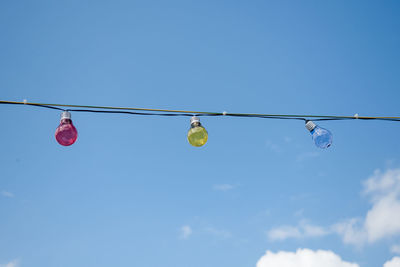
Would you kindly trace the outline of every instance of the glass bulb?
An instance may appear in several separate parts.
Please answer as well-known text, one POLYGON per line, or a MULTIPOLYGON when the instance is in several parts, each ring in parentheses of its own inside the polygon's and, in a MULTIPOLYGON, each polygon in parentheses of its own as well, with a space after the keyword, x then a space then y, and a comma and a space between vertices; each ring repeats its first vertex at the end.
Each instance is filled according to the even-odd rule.
POLYGON ((77 139, 78 134, 77 131, 72 122, 70 113, 68 111, 64 111, 61 116, 61 119, 60 124, 57 128, 55 133, 55 137, 57 141, 60 145, 67 146, 74 144, 77 139))
POLYGON ((311 121, 307 121, 309 122, 306 122, 306 127, 310 132, 312 136, 312 138, 316 146, 322 149, 325 149, 331 146, 333 139, 332 133, 328 130, 321 127, 320 127, 311 121))
POLYGON ((198 117, 195 116, 191 118, 191 128, 189 129, 187 137, 189 142, 192 146, 199 147, 203 146, 206 143, 208 139, 208 134, 205 128, 202 126, 198 117))

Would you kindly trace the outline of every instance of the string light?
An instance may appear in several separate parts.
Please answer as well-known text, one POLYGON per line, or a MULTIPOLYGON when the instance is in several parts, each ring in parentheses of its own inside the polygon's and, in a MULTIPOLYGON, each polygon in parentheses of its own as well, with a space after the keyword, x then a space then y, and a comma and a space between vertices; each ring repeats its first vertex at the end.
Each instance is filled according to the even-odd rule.
POLYGON ((57 141, 60 145, 67 146, 74 144, 77 139, 78 134, 76 129, 73 124, 71 118, 71 113, 67 111, 64 111, 63 113, 62 111, 60 123, 56 130, 55 135, 55 137, 57 141))
POLYGON ((187 137, 189 142, 192 146, 199 147, 203 146, 207 141, 208 139, 208 134, 205 128, 201 125, 200 120, 198 117, 194 116, 190 119, 191 127, 190 129, 189 129, 187 137))
POLYGON ((208 134, 204 127, 201 125, 199 116, 223 116, 270 119, 301 120, 306 123, 306 127, 310 132, 316 146, 320 148, 328 148, 332 143, 332 135, 330 131, 320 127, 313 122, 318 121, 353 120, 374 120, 400 122, 400 117, 390 116, 392 117, 369 117, 356 115, 350 116, 314 115, 260 114, 240 113, 214 112, 196 111, 178 110, 156 109, 121 107, 99 106, 78 105, 56 104, 34 103, 25 100, 22 102, 0 100, 0 104, 21 105, 26 105, 51 109, 62 111, 61 120, 55 134, 56 139, 61 145, 66 146, 72 145, 77 140, 77 131, 71 120, 71 112, 111 113, 118 114, 143 115, 148 116, 182 116, 191 117, 191 127, 188 133, 188 140, 190 144, 196 147, 201 147, 207 142, 208 134))
POLYGON ((306 121, 306 129, 310 131, 313 140, 316 146, 322 149, 325 149, 331 146, 333 138, 333 137, 330 131, 321 127, 320 127, 313 122, 311 121, 306 121))

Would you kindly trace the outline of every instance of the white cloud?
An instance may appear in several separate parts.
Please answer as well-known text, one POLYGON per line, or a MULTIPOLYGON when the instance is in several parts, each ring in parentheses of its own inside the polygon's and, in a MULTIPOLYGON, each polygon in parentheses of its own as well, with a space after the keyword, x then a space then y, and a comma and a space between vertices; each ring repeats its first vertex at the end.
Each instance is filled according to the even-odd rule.
POLYGON ((393 253, 400 254, 400 245, 395 245, 391 246, 390 252, 391 251, 393 253))
POLYGON ((383 173, 378 170, 368 179, 364 183, 364 194, 370 198, 372 206, 366 215, 365 220, 361 221, 358 219, 351 219, 345 222, 335 225, 335 230, 342 236, 345 243, 361 246, 366 242, 372 243, 385 238, 395 236, 400 234, 400 169, 391 169, 383 173))
MULTIPOLYGON (((315 251, 308 249, 299 249, 295 252, 280 251, 276 253, 270 252, 272 251, 267 251, 265 255, 261 257, 257 263, 256 267, 294 267, 292 266, 301 267, 359 267, 358 264, 344 261, 337 255, 331 251, 319 250, 315 251)), ((388 267, 394 267, 393 265, 388 267)))
POLYGON ((398 195, 400 192, 400 169, 390 169, 383 173, 379 170, 375 170, 373 176, 368 179, 364 182, 364 193, 373 193, 378 196, 387 195, 385 194, 396 192, 398 195))
MULTIPOLYGON (((378 170, 368 179, 364 183, 364 195, 370 198, 372 206, 365 216, 365 219, 359 218, 351 218, 335 224, 328 228, 318 227, 321 231, 321 235, 332 233, 336 233, 340 235, 344 243, 354 245, 359 247, 367 243, 372 243, 385 238, 400 235, 400 169, 392 169, 382 173, 378 170)), ((303 237, 308 236, 307 232, 312 232, 305 229, 301 230, 301 227, 291 228, 286 227, 280 230, 289 230, 286 234, 287 238, 303 237), (297 234, 294 229, 297 229, 297 234)), ((400 247, 392 247, 392 251, 397 251, 400 255, 400 247)), ((285 239, 285 233, 277 232, 282 237, 281 240, 285 239)))
POLYGON ((288 226, 282 226, 275 228, 268 231, 267 235, 270 240, 273 241, 277 241, 275 240, 282 241, 291 238, 300 238, 302 235, 298 227, 288 226))
POLYGON ((188 239, 192 234, 192 232, 193 232, 191 227, 187 225, 185 225, 180 228, 180 238, 184 239, 188 239))
POLYGON ((356 218, 353 218, 336 224, 332 227, 333 231, 342 236, 343 241, 345 244, 349 244, 357 246, 362 246, 365 242, 367 239, 367 234, 365 230, 362 226, 361 224, 361 220, 356 218))
POLYGON ((316 237, 323 236, 329 234, 329 231, 325 229, 322 227, 309 224, 301 224, 303 231, 305 237, 316 237))
POLYGON ((213 185, 213 190, 220 191, 225 191, 223 192, 228 191, 233 189, 237 186, 230 184, 217 184, 213 185))
POLYGON ((400 169, 395 169, 393 170, 389 170, 384 173, 376 171, 372 177, 365 182, 365 193, 371 196, 373 207, 368 211, 365 222, 365 226, 368 236, 368 241, 373 242, 386 237, 400 234, 400 201, 399 197, 400 193, 400 169))
POLYGON ((318 237, 327 235, 330 232, 322 227, 310 224, 305 221, 301 221, 299 225, 295 227, 293 226, 283 226, 272 229, 266 233, 270 241, 282 241, 291 238, 299 238, 318 237))
POLYGON ((389 261, 385 263, 384 263, 383 267, 400 267, 400 257, 393 257, 395 258, 391 258, 393 259, 389 261))
POLYGON ((398 199, 393 195, 389 195, 381 199, 376 203, 375 203, 370 211, 368 211, 366 218, 365 225, 368 235, 368 241, 372 242, 376 241, 385 237, 396 235, 400 233, 400 203, 398 199))
POLYGON ((10 262, 5 264, 0 264, 0 267, 17 267, 19 266, 19 262, 18 260, 14 260, 10 262))
MULTIPOLYGON (((385 172, 377 171, 368 179, 364 183, 364 188, 363 193, 370 199, 371 207, 364 218, 351 218, 327 227, 316 226, 303 221, 297 226, 281 226, 270 230, 266 233, 270 241, 285 240, 291 238, 319 237, 334 233, 339 234, 345 244, 350 244, 360 247, 368 243, 373 243, 382 239, 400 235, 400 169, 390 169, 385 172)), ((390 251, 400 254, 400 246, 393 246, 390 251)))
POLYGON ((14 197, 14 194, 10 192, 6 191, 1 191, 1 193, 0 193, 2 196, 11 198, 14 197))

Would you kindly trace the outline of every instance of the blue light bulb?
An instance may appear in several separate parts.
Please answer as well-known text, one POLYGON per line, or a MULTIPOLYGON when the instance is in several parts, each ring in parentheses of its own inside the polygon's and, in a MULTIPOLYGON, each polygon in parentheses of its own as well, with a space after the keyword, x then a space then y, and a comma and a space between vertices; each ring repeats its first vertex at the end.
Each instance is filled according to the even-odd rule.
POLYGON ((312 138, 316 146, 322 149, 325 149, 331 146, 333 138, 333 137, 330 131, 326 129, 320 127, 313 122, 311 121, 307 121, 306 123, 306 127, 310 132, 312 136, 312 138))

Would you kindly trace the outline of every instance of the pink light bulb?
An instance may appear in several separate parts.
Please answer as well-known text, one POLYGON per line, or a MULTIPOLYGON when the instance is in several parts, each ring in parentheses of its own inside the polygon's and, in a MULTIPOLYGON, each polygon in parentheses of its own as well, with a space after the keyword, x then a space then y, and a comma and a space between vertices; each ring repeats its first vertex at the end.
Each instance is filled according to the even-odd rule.
POLYGON ((66 111, 64 111, 61 115, 60 125, 57 128, 55 133, 55 137, 57 141, 60 145, 67 146, 69 146, 73 144, 77 139, 78 134, 77 131, 72 122, 70 112, 66 111))

